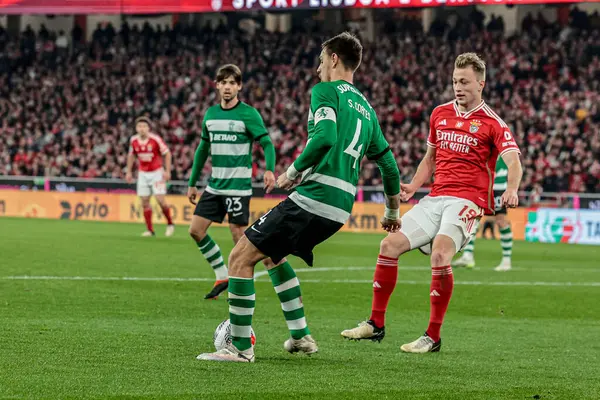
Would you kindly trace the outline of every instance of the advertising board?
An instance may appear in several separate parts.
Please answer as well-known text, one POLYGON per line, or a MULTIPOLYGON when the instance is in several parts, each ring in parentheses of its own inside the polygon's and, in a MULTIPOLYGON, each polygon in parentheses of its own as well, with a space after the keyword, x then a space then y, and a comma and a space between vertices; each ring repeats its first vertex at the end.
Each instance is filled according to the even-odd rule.
POLYGON ((529 212, 527 218, 527 224, 525 230, 525 236, 527 241, 535 242, 556 243, 571 243, 595 245, 600 245, 600 211, 596 210, 581 210, 554 208, 542 208, 529 212))
POLYGON ((460 6, 479 4, 483 5, 520 4, 578 3, 585 1, 579 0, 73 0, 69 1, 59 0, 1 0, 0 5, 0 13, 5 14, 142 14, 165 13, 192 13, 261 10, 275 11, 280 10, 334 8, 386 8, 419 7, 460 6))
MULTIPOLYGON (((4 216, 76 220, 143 223, 143 210, 139 199, 136 195, 116 193, 30 191, 17 190, 0 190, 0 217, 4 216)), ((367 202, 356 202, 349 220, 341 231, 382 233, 379 222, 384 210, 383 204, 367 202)), ((195 208, 184 195, 168 195, 167 200, 171 208, 171 214, 176 225, 189 225, 195 208)), ((282 199, 274 198, 253 198, 250 204, 250 221, 252 222, 259 218, 278 203, 282 199)), ((516 240, 523 240, 525 228, 527 209, 523 208, 509 209, 508 216, 513 226, 514 236, 516 240)), ((154 223, 165 223, 164 217, 158 204, 152 198, 153 217, 154 223)), ((401 209, 401 214, 405 213, 411 208, 413 204, 402 204, 401 209)))

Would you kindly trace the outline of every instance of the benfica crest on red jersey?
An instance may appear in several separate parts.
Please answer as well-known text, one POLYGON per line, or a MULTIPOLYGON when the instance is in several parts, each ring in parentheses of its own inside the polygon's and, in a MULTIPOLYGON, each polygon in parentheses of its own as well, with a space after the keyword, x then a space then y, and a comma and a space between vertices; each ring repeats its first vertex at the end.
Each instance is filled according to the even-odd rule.
POLYGON ((483 124, 478 120, 474 120, 470 121, 470 130, 469 128, 470 133, 476 133, 479 129, 479 127, 483 124))

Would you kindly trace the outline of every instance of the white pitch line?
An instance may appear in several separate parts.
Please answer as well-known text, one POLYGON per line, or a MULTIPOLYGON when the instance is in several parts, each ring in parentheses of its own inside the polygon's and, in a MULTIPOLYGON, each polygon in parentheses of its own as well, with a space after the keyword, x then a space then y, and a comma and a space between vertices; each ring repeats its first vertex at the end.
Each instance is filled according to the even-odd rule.
MULTIPOLYGON (((522 281, 524 282, 500 281, 487 282, 483 281, 455 281, 454 285, 495 286, 543 286, 566 287, 600 287, 600 282, 544 282, 540 281, 532 282, 522 281)), ((330 280, 310 279, 301 279, 301 283, 347 283, 368 284, 372 284, 373 280, 363 280, 341 279, 330 280)), ((430 281, 398 280, 397 284, 416 285, 430 285, 430 281)))
MULTIPOLYGON (((76 281, 142 281, 165 282, 199 282, 214 281, 214 278, 191 278, 169 277, 96 277, 74 276, 34 276, 25 275, 21 276, 10 276, 0 277, 0 280, 53 280, 76 281)), ((456 281, 455 284, 460 285, 489 286, 539 286, 562 287, 600 287, 600 282, 555 282, 533 281, 494 281, 490 282, 480 281, 456 281)), ((372 284, 372 280, 360 279, 301 279, 301 282, 312 283, 335 283, 358 284, 372 284)), ((398 280, 397 284, 414 285, 429 285, 431 281, 398 280)), ((297 272, 326 271, 335 269, 319 268, 311 269, 298 269, 297 272)), ((370 267, 353 267, 353 270, 364 269, 370 269, 370 267)), ((334 270, 343 270, 343 267, 339 267, 334 270)))
MULTIPOLYGON (((299 268, 293 269, 297 272, 315 272, 338 271, 374 271, 375 267, 373 266, 350 266, 346 267, 319 267, 299 268)), ((547 272, 551 271, 556 272, 594 272, 592 273, 600 272, 600 269, 552 268, 529 268, 513 267, 510 272, 547 272)), ((432 267, 426 266, 407 266, 399 265, 399 271, 430 271, 432 267)), ((268 275, 268 271, 260 271, 255 273, 255 279, 268 275)), ((487 268, 476 268, 470 271, 481 272, 488 270, 487 268)), ((464 270, 466 269, 457 267, 456 269, 464 270)), ((493 271, 490 267, 488 271, 493 271)))
POLYGON ((215 278, 192 278, 170 277, 104 277, 82 276, 39 276, 23 275, 21 276, 8 276, 0 277, 0 280, 55 280, 78 281, 157 281, 159 282, 164 281, 187 282, 205 282, 207 281, 214 282, 215 278))
MULTIPOLYGON (((0 280, 44 280, 97 281, 164 281, 187 282, 212 282, 215 278, 192 278, 170 277, 107 277, 73 276, 37 276, 23 275, 21 276, 8 276, 0 277, 0 280)), ((302 268, 294 269, 298 273, 310 272, 345 271, 373 271, 375 267, 348 266, 350 267, 324 267, 302 268)), ((458 284, 503 285, 509 286, 516 285, 533 285, 533 282, 492 282, 470 281, 454 282, 458 284)), ((593 269, 569 269, 534 268, 530 269, 514 268, 511 272, 535 271, 559 271, 563 272, 574 271, 581 271, 596 272, 599 270, 593 269)), ((600 283, 592 282, 588 283, 554 282, 538 282, 538 286, 546 284, 549 286, 599 286, 600 283)), ((340 283, 368 283, 373 281, 367 280, 309 280, 303 279, 303 281, 315 283, 325 282, 340 283)), ((431 267, 423 266, 399 266, 399 271, 428 271, 431 267)), ((399 280, 398 283, 405 284, 418 284, 425 283, 425 281, 419 281, 399 280)), ((268 271, 260 271, 255 273, 255 280, 268 275, 268 271)), ((476 269, 475 272, 483 270, 476 269)))
MULTIPOLYGON (((596 273, 600 272, 600 269, 594 268, 559 268, 543 267, 539 268, 533 267, 529 268, 517 267, 513 267, 510 272, 583 272, 596 273)), ((359 270, 364 271, 374 271, 375 267, 373 266, 349 266, 347 267, 320 267, 298 268, 294 270, 297 272, 312 272, 335 271, 355 271, 359 270)), ((399 265, 399 271, 430 271, 432 267, 426 266, 421 266, 399 265)), ((468 271, 480 272, 493 271, 492 267, 488 268, 477 267, 472 270, 467 270, 468 271)), ((264 276, 268 276, 268 271, 255 272, 255 279, 264 276)), ((454 270, 466 270, 466 268, 455 267, 454 270)))

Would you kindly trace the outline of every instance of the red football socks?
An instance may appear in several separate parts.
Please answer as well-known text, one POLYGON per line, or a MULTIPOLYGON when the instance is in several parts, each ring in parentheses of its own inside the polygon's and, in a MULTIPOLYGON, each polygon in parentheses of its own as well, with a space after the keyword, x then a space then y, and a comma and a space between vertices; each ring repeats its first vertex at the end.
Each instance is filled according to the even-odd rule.
POLYGON ((454 283, 453 275, 451 266, 444 266, 442 267, 432 267, 432 279, 430 289, 430 318, 429 325, 427 329, 427 335, 436 342, 440 340, 440 332, 444 317, 448 307, 452 294, 454 283))
POLYGON ((144 208, 143 212, 145 221, 148 231, 153 232, 152 217, 152 208, 148 207, 149 208, 144 208))
POLYGON ((373 295, 371 319, 379 329, 385 325, 385 315, 391 294, 392 294, 396 285, 398 273, 398 259, 379 255, 373 281, 373 295))
POLYGON ((173 223, 171 216, 170 210, 168 206, 164 206, 166 207, 162 207, 162 210, 164 215, 166 219, 168 224, 170 225, 174 224, 173 223))

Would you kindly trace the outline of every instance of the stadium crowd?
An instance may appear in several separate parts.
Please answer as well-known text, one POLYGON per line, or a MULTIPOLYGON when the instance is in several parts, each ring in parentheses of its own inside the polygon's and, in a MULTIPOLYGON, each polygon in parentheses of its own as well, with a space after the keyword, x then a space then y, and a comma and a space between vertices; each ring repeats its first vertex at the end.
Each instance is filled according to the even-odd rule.
MULTIPOLYGON (((110 25, 98 28, 90 42, 84 44, 80 28, 68 34, 27 29, 17 38, 0 28, 0 175, 62 176, 92 178, 123 178, 129 138, 133 133, 133 120, 144 113, 154 120, 154 131, 165 139, 173 153, 173 180, 187 179, 199 137, 204 110, 217 101, 213 80, 216 67, 229 61, 241 66, 245 76, 241 98, 260 110, 278 152, 277 173, 283 171, 302 149, 306 139, 306 124, 311 88, 317 81, 315 70, 322 36, 314 33, 273 34, 259 30, 253 37, 221 26, 215 29, 183 27, 154 29, 147 25, 141 30, 124 25, 118 31, 110 25)), ((383 129, 397 158, 403 180, 410 180, 425 151, 429 114, 435 106, 452 99, 451 74, 455 55, 465 51, 477 51, 488 63, 487 85, 484 98, 512 129, 522 150, 525 174, 522 188, 558 192, 600 192, 600 39, 597 16, 586 17, 576 14, 568 27, 548 23, 541 17, 528 17, 521 34, 505 38, 500 18, 487 25, 467 20, 454 21, 452 25, 437 20, 426 35, 411 23, 398 21, 374 42, 367 45, 356 83, 376 109, 383 129)), ((376 165, 366 162, 360 183, 373 186, 381 182, 376 165)), ((261 179, 264 163, 259 156, 255 165, 255 179, 261 179)))

